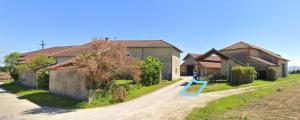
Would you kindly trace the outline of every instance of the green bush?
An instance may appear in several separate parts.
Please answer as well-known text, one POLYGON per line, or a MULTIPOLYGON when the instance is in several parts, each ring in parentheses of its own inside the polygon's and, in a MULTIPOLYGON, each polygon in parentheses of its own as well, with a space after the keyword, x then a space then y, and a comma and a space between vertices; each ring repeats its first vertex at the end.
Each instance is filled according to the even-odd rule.
POLYGON ((37 78, 38 88, 44 89, 47 90, 49 89, 49 71, 47 70, 41 70, 37 72, 37 78))
POLYGON ((141 82, 144 86, 148 86, 152 85, 159 84, 161 78, 160 74, 161 76, 161 63, 157 58, 153 57, 151 57, 151 56, 147 58, 142 65, 141 68, 142 73, 141 78, 142 79, 141 82))
POLYGON ((255 78, 256 72, 254 67, 233 67, 232 70, 232 79, 231 84, 238 85, 243 84, 252 83, 255 78))
POLYGON ((278 79, 279 75, 279 68, 277 67, 269 67, 267 70, 267 80, 274 81, 278 79))
POLYGON ((17 69, 18 60, 20 57, 21 56, 20 53, 16 52, 12 52, 14 53, 10 53, 10 54, 5 56, 4 59, 4 63, 5 65, 4 69, 9 72, 11 77, 13 78, 14 82, 17 82, 18 78, 18 74, 19 76, 17 69))

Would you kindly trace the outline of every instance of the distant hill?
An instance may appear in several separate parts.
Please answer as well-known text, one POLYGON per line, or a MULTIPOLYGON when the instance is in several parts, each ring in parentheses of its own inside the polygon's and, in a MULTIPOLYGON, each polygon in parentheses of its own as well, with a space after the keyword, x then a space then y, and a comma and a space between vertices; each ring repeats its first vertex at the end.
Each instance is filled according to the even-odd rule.
POLYGON ((289 66, 288 70, 290 71, 295 70, 299 70, 300 68, 300 66, 289 66))

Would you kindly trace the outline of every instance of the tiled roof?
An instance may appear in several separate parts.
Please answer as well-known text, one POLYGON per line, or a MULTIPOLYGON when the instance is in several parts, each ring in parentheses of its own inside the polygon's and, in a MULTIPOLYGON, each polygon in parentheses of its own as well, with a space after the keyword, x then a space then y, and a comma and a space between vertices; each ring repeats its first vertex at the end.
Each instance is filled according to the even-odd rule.
POLYGON ((260 58, 258 58, 253 56, 249 57, 252 59, 260 62, 271 66, 276 66, 276 64, 269 62, 260 58))
POLYGON ((38 50, 34 51, 21 54, 21 57, 18 59, 19 63, 25 63, 32 58, 38 55, 43 55, 52 56, 50 55, 55 54, 61 51, 74 47, 75 46, 62 46, 60 47, 54 47, 41 50, 38 50))
POLYGON ((72 65, 74 61, 74 57, 73 59, 71 59, 67 61, 53 65, 46 68, 46 69, 53 70, 64 69, 71 68, 75 68, 77 67, 72 65))
POLYGON ((221 63, 215 62, 199 62, 200 64, 206 68, 221 68, 221 63))
POLYGON ((245 64, 240 61, 233 58, 222 53, 214 48, 210 50, 201 56, 196 59, 196 61, 203 61, 204 60, 213 54, 215 54, 222 58, 229 59, 241 65, 246 66, 246 64, 245 64))
MULTIPOLYGON (((128 48, 174 48, 179 51, 182 52, 181 50, 174 46, 162 40, 111 40, 111 42, 116 42, 125 44, 128 48)), ((84 51, 85 49, 90 47, 94 42, 99 42, 97 41, 93 41, 76 47, 74 47, 72 48, 58 53, 53 55, 54 56, 58 57, 61 56, 76 56, 84 51)))
MULTIPOLYGON (((221 61, 221 58, 218 56, 210 56, 206 58, 203 60, 214 61, 221 61)), ((185 56, 184 60, 189 56, 191 56, 194 60, 195 58, 195 60, 201 56, 202 56, 202 54, 188 53, 186 57, 185 56)))
POLYGON ((220 51, 232 50, 237 49, 247 48, 251 48, 256 49, 271 55, 275 57, 281 59, 286 60, 288 60, 284 58, 277 54, 265 49, 251 44, 241 41, 242 42, 239 42, 237 43, 222 49, 220 51))

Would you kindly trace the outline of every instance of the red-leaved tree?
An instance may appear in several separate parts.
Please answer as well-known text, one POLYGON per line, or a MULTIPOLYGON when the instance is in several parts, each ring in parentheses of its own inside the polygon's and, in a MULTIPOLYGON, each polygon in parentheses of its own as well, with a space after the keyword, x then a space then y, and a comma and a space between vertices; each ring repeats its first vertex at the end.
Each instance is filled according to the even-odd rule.
POLYGON ((111 85, 115 85, 114 80, 127 78, 129 77, 135 81, 135 82, 140 81, 140 76, 141 74, 140 69, 141 61, 128 55, 127 46, 116 41, 96 40, 91 43, 91 44, 81 55, 75 58, 74 64, 79 67, 79 72, 86 77, 87 89, 94 89, 92 90, 98 89, 105 90, 110 89, 111 85))

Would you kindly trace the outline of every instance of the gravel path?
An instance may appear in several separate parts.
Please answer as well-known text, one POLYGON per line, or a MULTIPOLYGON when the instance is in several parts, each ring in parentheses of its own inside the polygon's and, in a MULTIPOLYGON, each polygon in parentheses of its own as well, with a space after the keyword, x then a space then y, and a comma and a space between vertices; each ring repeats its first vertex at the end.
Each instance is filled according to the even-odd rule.
MULTIPOLYGON (((183 80, 161 89, 154 92, 130 101, 110 106, 90 109, 83 109, 72 111, 68 111, 57 109, 38 108, 34 107, 26 112, 22 112, 17 116, 13 119, 34 119, 39 120, 44 119, 67 120, 79 120, 83 119, 88 120, 108 120, 106 119, 113 120, 157 120, 166 119, 177 120, 184 119, 187 114, 195 107, 201 107, 205 106, 208 102, 224 97, 232 95, 250 91, 256 88, 252 87, 222 91, 201 94, 197 97, 186 97, 179 95, 179 91, 183 88, 182 84, 190 80, 190 77, 184 77, 183 80)), ((0 101, 1 109, 3 104, 0 101)), ((26 107, 21 105, 17 105, 21 107, 26 107)), ((0 93, 1 98, 3 93, 0 93)))
MULTIPOLYGON (((0 88, 0 120, 5 119, 12 119, 16 117, 14 116, 18 116, 22 115, 22 112, 27 110, 40 108, 39 106, 32 103, 27 100, 23 99, 18 99, 16 95, 9 93, 4 90, 0 88)), ((2 84, 1 81, 0 84, 2 84)))

